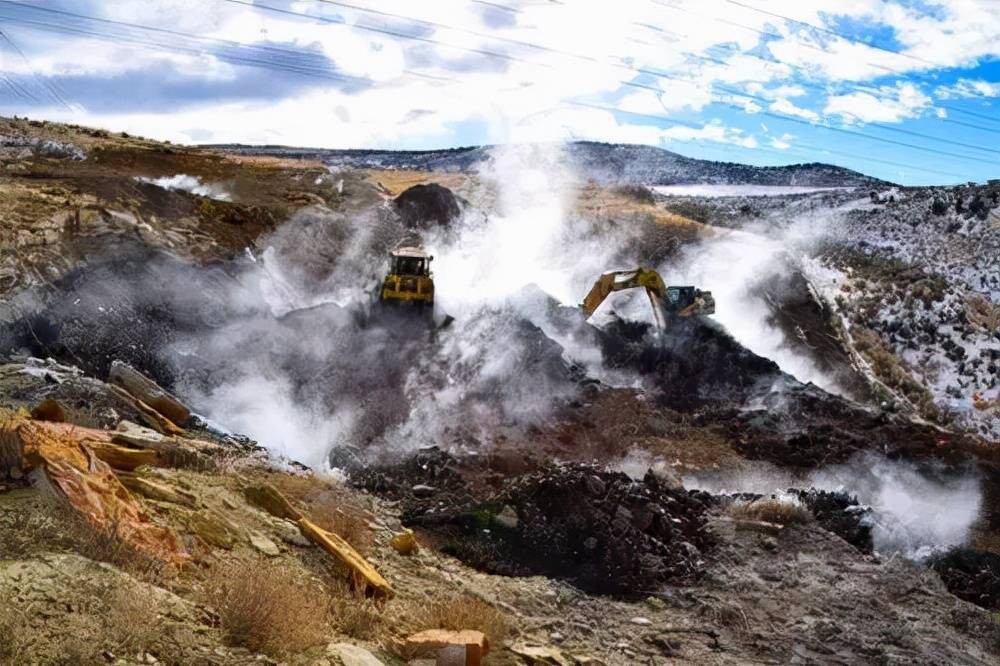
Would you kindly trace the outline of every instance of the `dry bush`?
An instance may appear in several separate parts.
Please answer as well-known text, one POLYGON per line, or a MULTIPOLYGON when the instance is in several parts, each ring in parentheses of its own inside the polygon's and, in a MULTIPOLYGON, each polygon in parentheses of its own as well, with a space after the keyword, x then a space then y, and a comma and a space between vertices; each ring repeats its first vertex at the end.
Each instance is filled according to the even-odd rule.
POLYGON ((230 643, 275 656, 304 650, 323 641, 329 626, 330 605, 328 592, 318 585, 310 585, 277 562, 260 560, 217 567, 207 585, 209 601, 218 611, 221 626, 230 643))
POLYGON ((399 612, 399 617, 406 617, 409 625, 406 630, 416 632, 428 629, 477 630, 484 633, 492 646, 501 646, 511 631, 511 621, 506 614, 482 600, 471 595, 463 594, 439 600, 430 600, 424 599, 407 601, 405 611, 399 612))
POLYGON ((365 597, 362 591, 352 588, 348 583, 344 582, 330 594, 330 618, 333 625, 339 632, 357 639, 368 640, 376 637, 384 622, 384 605, 370 598, 365 597))
POLYGON ((363 555, 368 554, 373 544, 374 535, 369 523, 369 513, 359 494, 343 484, 313 475, 301 476, 282 474, 274 474, 267 481, 287 497, 298 502, 304 507, 309 518, 320 527, 341 537, 363 555))
POLYGON ((149 592, 133 584, 114 589, 108 600, 108 605, 103 617, 106 629, 105 635, 114 652, 132 654, 148 649, 162 633, 162 624, 159 618, 155 600, 149 592))
POLYGON ((809 509, 794 499, 786 498, 768 497, 746 502, 737 502, 730 507, 729 514, 734 518, 739 519, 761 521, 783 525, 808 522, 813 519, 809 509))
POLYGON ((96 614, 90 613, 68 614, 60 618, 57 631, 43 636, 39 629, 30 622, 28 611, 21 611, 7 605, 0 605, 0 664, 62 666, 102 666, 108 662, 102 657, 98 637, 102 636, 102 626, 96 614))
POLYGON ((28 647, 25 640, 25 634, 28 629, 27 623, 23 615, 11 606, 4 604, 0 606, 0 664, 13 664, 28 663, 28 647))

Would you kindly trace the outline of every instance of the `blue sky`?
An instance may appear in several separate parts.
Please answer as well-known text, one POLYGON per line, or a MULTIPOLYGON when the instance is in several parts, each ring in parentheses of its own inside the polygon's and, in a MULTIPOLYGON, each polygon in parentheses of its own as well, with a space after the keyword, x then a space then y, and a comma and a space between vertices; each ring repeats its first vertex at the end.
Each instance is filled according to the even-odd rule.
POLYGON ((982 181, 1000 175, 1000 2, 983 0, 621 0, 615 3, 586 0, 438 0, 418 3, 406 0, 0 0, 0 114, 66 121, 186 143, 229 142, 414 149, 515 141, 596 140, 651 144, 694 157, 767 165, 815 161, 834 163, 904 184, 982 181))

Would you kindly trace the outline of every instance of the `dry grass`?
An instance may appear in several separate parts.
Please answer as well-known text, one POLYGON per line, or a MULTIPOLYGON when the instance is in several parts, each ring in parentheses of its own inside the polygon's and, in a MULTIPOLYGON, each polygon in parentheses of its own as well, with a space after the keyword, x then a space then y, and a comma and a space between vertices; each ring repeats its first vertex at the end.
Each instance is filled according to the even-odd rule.
POLYGON ((729 508, 729 515, 736 519, 760 521, 784 525, 802 523, 812 520, 812 515, 809 509, 794 499, 769 497, 770 498, 762 498, 749 502, 736 502, 729 508))
POLYGON ((55 666, 88 666, 108 663, 102 653, 106 650, 122 656, 140 654, 151 648, 162 632, 162 624, 158 618, 153 600, 139 588, 121 588, 113 591, 105 598, 90 599, 82 610, 64 615, 41 626, 29 620, 29 611, 17 609, 10 605, 0 604, 0 664, 43 664, 55 666))
POLYGON ((323 641, 329 630, 330 604, 328 593, 318 585, 310 585, 279 563, 260 560, 217 567, 207 585, 209 601, 217 610, 221 626, 229 643, 275 656, 303 651, 323 641))
POLYGON ((302 505, 310 519, 322 528, 338 535, 350 544, 360 553, 364 555, 369 553, 373 544, 374 535, 369 523, 370 515, 363 501, 362 496, 343 484, 313 475, 305 476, 296 476, 281 474, 270 475, 267 481, 288 498, 302 505))
POLYGON ((61 502, 46 501, 39 507, 26 507, 14 515, 10 530, 10 537, 4 545, 4 556, 25 558, 42 551, 55 551, 75 553, 92 560, 108 563, 150 583, 161 583, 167 572, 163 562, 136 549, 113 530, 106 530, 96 527, 75 511, 61 502))
POLYGON ((392 196, 396 196, 414 185, 434 183, 447 187, 453 191, 469 183, 471 179, 463 174, 458 174, 412 170, 369 170, 367 180, 374 184, 381 184, 392 196))
POLYGON ((162 632, 162 624, 159 617, 155 600, 148 590, 132 585, 115 589, 109 596, 107 609, 103 616, 106 629, 105 635, 114 653, 135 654, 152 646, 162 632))
POLYGON ((345 582, 331 593, 330 610, 330 618, 333 625, 339 632, 357 639, 366 640, 373 639, 379 635, 385 620, 385 605, 368 598, 345 582))
POLYGON ((501 646, 511 631, 511 620, 506 614, 477 597, 465 594, 454 596, 439 600, 410 600, 404 603, 406 608, 396 613, 401 617, 405 617, 408 624, 407 631, 417 632, 428 629, 468 630, 478 630, 484 633, 492 646, 501 646))

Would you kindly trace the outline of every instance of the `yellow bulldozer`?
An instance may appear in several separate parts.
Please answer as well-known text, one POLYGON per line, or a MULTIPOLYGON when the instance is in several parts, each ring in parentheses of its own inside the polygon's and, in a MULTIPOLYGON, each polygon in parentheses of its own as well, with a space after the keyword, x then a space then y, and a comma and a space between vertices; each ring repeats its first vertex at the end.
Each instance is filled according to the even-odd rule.
POLYGON ((612 292, 644 287, 650 301, 658 329, 663 330, 668 326, 670 317, 688 317, 694 315, 710 315, 715 313, 715 301, 710 291, 704 291, 691 286, 667 286, 658 272, 652 269, 638 267, 634 269, 610 271, 601 275, 587 294, 581 306, 587 317, 591 316, 612 292))
POLYGON ((433 311, 434 299, 434 283, 430 265, 433 257, 425 252, 422 248, 413 246, 404 246, 390 252, 390 269, 382 283, 379 294, 379 302, 385 305, 410 305, 429 311, 433 311))

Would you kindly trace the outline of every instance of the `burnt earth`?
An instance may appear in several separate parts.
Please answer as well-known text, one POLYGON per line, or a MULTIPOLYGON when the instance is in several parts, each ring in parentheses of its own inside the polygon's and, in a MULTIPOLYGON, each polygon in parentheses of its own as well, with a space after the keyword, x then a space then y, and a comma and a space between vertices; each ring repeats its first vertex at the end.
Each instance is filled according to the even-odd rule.
POLYGON ((487 501, 464 507, 410 506, 404 513, 404 522, 429 531, 441 539, 443 549, 482 571, 504 575, 543 575, 567 580, 587 592, 628 595, 653 593, 664 583, 688 582, 697 579, 706 564, 705 553, 714 543, 706 528, 707 497, 668 486, 650 472, 639 482, 623 474, 584 464, 551 465, 534 473, 513 479, 487 501))
POLYGON ((957 597, 992 611, 1000 611, 1000 556, 994 553, 978 551, 967 548, 954 548, 946 553, 936 556, 930 561, 930 565, 940 576, 948 590, 957 597))

